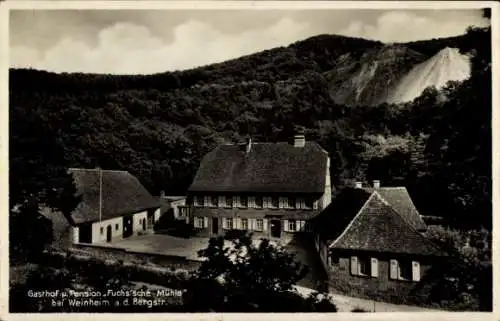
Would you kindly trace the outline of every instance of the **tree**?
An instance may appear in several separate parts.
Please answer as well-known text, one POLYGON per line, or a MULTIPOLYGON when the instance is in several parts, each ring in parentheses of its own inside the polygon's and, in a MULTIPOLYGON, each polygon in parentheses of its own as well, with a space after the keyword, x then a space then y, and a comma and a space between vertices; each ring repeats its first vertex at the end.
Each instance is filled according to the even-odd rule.
POLYGON ((263 312, 302 312, 323 311, 336 312, 336 308, 327 295, 315 293, 306 298, 295 292, 293 286, 307 274, 307 267, 298 262, 280 246, 272 245, 268 239, 252 240, 252 236, 244 233, 238 233, 225 237, 219 237, 210 239, 208 247, 198 253, 205 259, 193 278, 185 296, 186 311, 263 312))

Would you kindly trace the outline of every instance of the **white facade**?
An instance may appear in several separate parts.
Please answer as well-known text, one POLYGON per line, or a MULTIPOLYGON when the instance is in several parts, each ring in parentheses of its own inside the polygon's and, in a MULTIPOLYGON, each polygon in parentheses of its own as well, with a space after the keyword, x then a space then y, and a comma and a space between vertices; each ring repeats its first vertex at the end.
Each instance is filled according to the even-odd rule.
POLYGON ((159 209, 155 210, 154 215, 154 220, 155 224, 159 219, 161 214, 161 208, 157 208, 159 209))
POLYGON ((107 241, 107 229, 109 225, 111 228, 111 235, 112 239, 118 238, 122 238, 123 224, 123 219, 120 215, 120 217, 110 219, 99 222, 92 223, 92 243, 105 242, 107 241), (118 226, 118 228, 115 227, 118 226))
MULTIPOLYGON (((124 216, 120 216, 114 218, 92 223, 91 228, 91 243, 100 243, 108 241, 108 226, 111 230, 111 241, 121 239, 123 238, 123 232, 124 216)), ((140 233, 151 229, 152 227, 148 225, 148 211, 144 211, 133 214, 131 218, 132 222, 133 235, 137 235, 140 233), (145 225, 146 230, 143 229, 145 225)), ((79 235, 80 229, 77 225, 71 228, 72 243, 80 243, 79 235)), ((161 212, 161 208, 157 208, 153 214, 153 224, 159 220, 161 212)))
POLYGON ((134 235, 136 235, 140 232, 144 232, 145 231, 144 226, 145 226, 147 230, 147 211, 142 211, 144 212, 141 212, 134 214, 133 219, 133 231, 134 235))

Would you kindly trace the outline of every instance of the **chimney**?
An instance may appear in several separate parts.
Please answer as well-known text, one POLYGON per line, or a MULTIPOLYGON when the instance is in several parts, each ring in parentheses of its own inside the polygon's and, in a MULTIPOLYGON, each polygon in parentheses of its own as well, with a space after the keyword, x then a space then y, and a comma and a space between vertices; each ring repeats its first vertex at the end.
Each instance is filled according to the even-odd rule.
POLYGON ((295 135, 294 138, 294 147, 304 147, 305 145, 305 136, 303 135, 295 135))
POLYGON ((373 187, 376 188, 380 188, 380 180, 373 180, 373 187))
POLYGON ((252 141, 251 138, 248 138, 247 141, 246 149, 246 153, 249 153, 251 149, 252 145, 252 141))
POLYGON ((362 188, 362 182, 358 181, 356 181, 355 184, 355 188, 362 188))

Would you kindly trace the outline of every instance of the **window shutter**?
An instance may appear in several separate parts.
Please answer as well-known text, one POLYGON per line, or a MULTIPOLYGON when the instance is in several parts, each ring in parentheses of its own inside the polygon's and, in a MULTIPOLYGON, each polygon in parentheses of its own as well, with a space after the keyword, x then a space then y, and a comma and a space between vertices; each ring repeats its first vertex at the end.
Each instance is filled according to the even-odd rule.
POLYGON ((209 204, 209 198, 208 196, 204 196, 203 201, 204 199, 203 204, 206 208, 209 204))
POLYGON ((288 220, 284 220, 284 231, 289 231, 289 227, 288 223, 289 221, 288 220))
POLYGON ((263 219, 263 231, 267 231, 268 229, 268 223, 267 219, 263 219))
POLYGON ((390 279, 397 279, 398 277, 398 262, 395 260, 390 260, 390 279))
POLYGON ((255 220, 257 220, 253 218, 249 218, 248 221, 248 229, 251 230, 255 230, 255 223, 256 225, 255 220))
POLYGON ((376 258, 371 258, 371 276, 374 277, 378 277, 378 259, 376 258))
POLYGON ((351 257, 350 267, 350 271, 352 275, 357 275, 358 273, 358 258, 354 256, 351 257))
POLYGON ((415 261, 413 261, 412 264, 412 280, 415 281, 420 281, 420 266, 419 262, 415 261))
POLYGON ((208 217, 204 217, 203 220, 204 218, 204 226, 202 227, 207 228, 208 228, 208 217))
POLYGON ((248 207, 251 208, 255 208, 255 196, 249 196, 248 199, 248 207))
POLYGON ((269 197, 265 196, 263 198, 263 206, 264 208, 268 208, 270 207, 269 204, 270 202, 269 197))
POLYGON ((224 229, 227 229, 228 225, 227 227, 227 218, 223 217, 222 220, 222 224, 224 229))
POLYGON ((219 196, 218 205, 218 207, 224 207, 226 203, 226 201, 225 196, 219 196))
POLYGON ((232 207, 239 207, 241 206, 240 201, 240 196, 234 196, 233 203, 234 201, 234 206, 232 207))

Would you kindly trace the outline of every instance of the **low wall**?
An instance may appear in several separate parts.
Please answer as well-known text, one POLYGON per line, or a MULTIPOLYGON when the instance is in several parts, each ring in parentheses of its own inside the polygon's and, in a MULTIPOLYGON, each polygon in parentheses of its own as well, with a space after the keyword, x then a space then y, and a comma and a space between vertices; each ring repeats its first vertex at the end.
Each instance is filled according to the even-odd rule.
POLYGON ((196 270, 201 265, 201 261, 192 260, 181 256, 167 255, 165 254, 137 252, 128 250, 121 248, 91 244, 83 244, 74 244, 72 249, 69 250, 72 252, 84 252, 81 254, 88 254, 100 259, 109 260, 115 260, 127 262, 132 262, 141 264, 145 264, 149 263, 173 269, 185 269, 189 271, 196 270))

